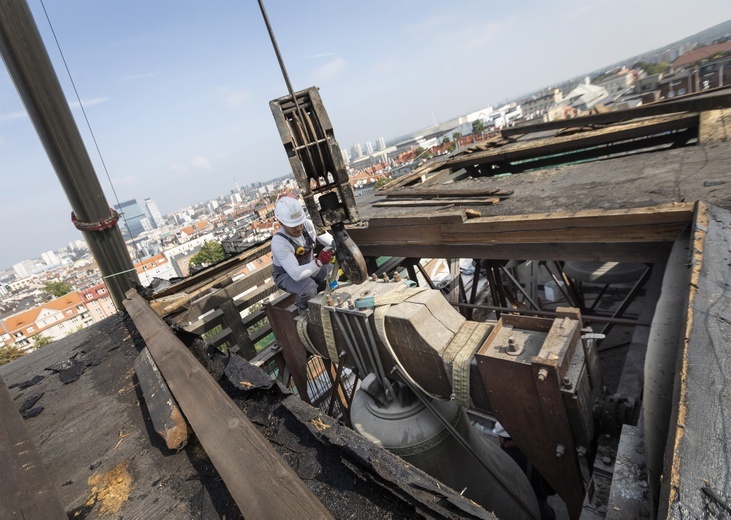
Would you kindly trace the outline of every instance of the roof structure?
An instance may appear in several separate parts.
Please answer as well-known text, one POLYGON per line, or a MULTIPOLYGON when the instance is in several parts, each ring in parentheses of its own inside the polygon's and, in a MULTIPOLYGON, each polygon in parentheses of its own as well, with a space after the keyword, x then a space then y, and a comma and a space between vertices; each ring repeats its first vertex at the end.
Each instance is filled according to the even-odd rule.
POLYGON ((718 53, 722 53, 731 52, 731 41, 715 44, 714 44, 698 48, 685 54, 684 54, 677 59, 672 64, 673 68, 680 68, 700 60, 711 57, 718 53))
POLYGON ((56 320, 51 320, 47 323, 44 322, 44 318, 58 314, 62 314, 64 319, 80 314, 76 307, 84 304, 78 292, 74 291, 36 307, 28 311, 10 317, 4 320, 7 328, 11 332, 37 323, 42 322, 40 332, 47 326, 53 326, 56 320))

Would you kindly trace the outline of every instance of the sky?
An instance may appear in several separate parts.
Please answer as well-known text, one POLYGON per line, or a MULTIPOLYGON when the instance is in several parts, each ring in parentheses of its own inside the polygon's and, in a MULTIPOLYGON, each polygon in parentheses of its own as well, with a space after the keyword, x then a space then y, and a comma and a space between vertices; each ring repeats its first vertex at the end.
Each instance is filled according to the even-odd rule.
MULTIPOLYGON (((289 174, 290 170, 269 106, 269 101, 288 94, 256 0, 43 0, 27 0, 111 207, 118 200, 153 198, 163 214, 229 193, 233 188, 289 174), (89 132, 44 13, 44 3, 100 149, 106 172, 89 132)), ((566 80, 668 44, 731 18, 730 0, 616 0, 611 3, 589 0, 499 2, 483 0, 265 0, 266 8, 295 91, 317 85, 341 147, 402 135, 566 80)), ((0 270, 83 238, 70 222, 71 208, 4 65, 0 70, 0 270)))

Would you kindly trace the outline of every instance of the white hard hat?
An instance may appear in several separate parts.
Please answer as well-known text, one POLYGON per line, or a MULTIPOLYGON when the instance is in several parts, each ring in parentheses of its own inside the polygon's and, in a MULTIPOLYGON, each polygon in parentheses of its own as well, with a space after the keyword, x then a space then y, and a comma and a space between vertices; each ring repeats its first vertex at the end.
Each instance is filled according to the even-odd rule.
POLYGON ((510 436, 508 433, 501 424, 502 423, 496 422, 492 432, 499 437, 510 438, 510 436))
POLYGON ((301 205, 297 200, 291 197, 282 197, 277 202, 275 208, 275 216, 277 220, 285 226, 290 227, 295 227, 304 223, 307 217, 303 207, 301 205))

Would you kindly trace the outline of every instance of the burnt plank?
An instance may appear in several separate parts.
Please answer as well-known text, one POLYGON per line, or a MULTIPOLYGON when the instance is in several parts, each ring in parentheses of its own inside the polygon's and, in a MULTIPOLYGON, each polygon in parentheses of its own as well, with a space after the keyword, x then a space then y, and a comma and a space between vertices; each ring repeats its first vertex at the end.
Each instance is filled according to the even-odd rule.
POLYGON ((0 377, 0 476, 0 518, 20 518, 67 519, 66 513, 49 478, 43 463, 32 442, 7 388, 0 377))
POLYGON ((188 430, 185 420, 163 377, 149 352, 147 346, 140 353, 134 362, 134 366, 147 409, 155 430, 165 442, 169 449, 177 450, 182 448, 187 444, 188 430))
POLYGON ((270 444, 168 327, 136 292, 130 290, 124 304, 146 343, 148 348, 192 428, 244 516, 251 518, 331 518, 330 514, 292 470, 273 449, 270 444))

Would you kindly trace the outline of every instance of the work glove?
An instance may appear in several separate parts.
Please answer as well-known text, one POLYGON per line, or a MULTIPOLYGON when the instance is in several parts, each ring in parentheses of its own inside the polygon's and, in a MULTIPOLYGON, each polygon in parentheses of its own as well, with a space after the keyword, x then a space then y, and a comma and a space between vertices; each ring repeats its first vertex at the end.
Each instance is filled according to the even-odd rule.
POLYGON ((333 260, 334 254, 333 249, 328 247, 320 251, 315 260, 317 266, 320 267, 325 264, 329 263, 333 260))

